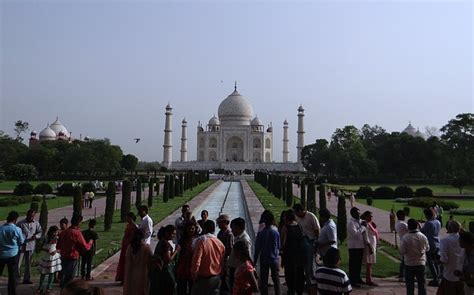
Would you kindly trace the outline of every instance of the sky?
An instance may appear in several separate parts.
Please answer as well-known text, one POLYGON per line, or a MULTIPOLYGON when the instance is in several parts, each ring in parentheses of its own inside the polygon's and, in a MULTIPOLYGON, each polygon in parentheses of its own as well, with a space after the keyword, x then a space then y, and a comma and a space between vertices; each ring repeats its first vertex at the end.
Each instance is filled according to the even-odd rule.
POLYGON ((474 112, 473 67, 473 47, 474 5, 472 1, 197 1, 14 1, 0 0, 0 130, 12 135, 14 122, 18 120, 28 121, 32 130, 41 131, 58 116, 74 137, 109 138, 113 144, 119 144, 125 153, 135 154, 141 161, 162 161, 162 154, 165 105, 170 102, 173 108, 173 160, 179 160, 181 121, 185 116, 188 122, 188 159, 196 160, 196 128, 199 120, 205 124, 217 111, 220 102, 233 91, 234 81, 238 83, 238 91, 251 102, 254 112, 265 124, 274 123, 274 161, 282 161, 283 120, 289 121, 290 159, 296 160, 297 107, 302 104, 305 109, 305 144, 311 144, 318 138, 330 138, 335 129, 351 124, 359 128, 365 123, 384 127, 388 131, 402 131, 410 122, 422 132, 427 125, 440 128, 459 113, 474 112), (137 144, 133 139, 138 137, 142 140, 137 144))

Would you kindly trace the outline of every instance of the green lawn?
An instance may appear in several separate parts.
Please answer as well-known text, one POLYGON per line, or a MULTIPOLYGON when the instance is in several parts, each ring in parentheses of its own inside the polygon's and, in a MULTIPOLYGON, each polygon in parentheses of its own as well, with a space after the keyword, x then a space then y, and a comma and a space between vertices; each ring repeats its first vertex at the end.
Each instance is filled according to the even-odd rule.
MULTIPOLYGON (((58 183, 62 183, 83 182, 87 182, 89 181, 67 180, 46 180, 44 181, 30 181, 29 183, 33 185, 33 187, 41 183, 49 183, 55 190, 57 182, 58 183)), ((20 183, 20 181, 0 181, 0 190, 9 190, 13 191, 13 190, 18 183, 20 183)))
MULTIPOLYGON (((25 203, 20 205, 5 207, 0 207, 0 220, 4 220, 6 219, 9 212, 13 210, 17 211, 21 217, 22 216, 26 214, 26 213, 30 208, 31 203, 25 203)), ((57 198, 47 200, 48 210, 50 210, 70 205, 72 204, 72 197, 55 197, 57 198)), ((0 198, 5 198, 9 196, 7 196, 0 196, 0 198)), ((39 202, 39 206, 41 206, 41 202, 39 202)))
MULTIPOLYGON (((459 195, 459 190, 451 185, 435 184, 416 184, 418 185, 405 184, 410 187, 411 187, 414 191, 419 188, 423 187, 427 187, 431 189, 434 194, 446 194, 459 195)), ((393 189, 401 185, 406 185, 404 184, 375 184, 373 183, 365 184, 362 183, 360 184, 336 185, 342 187, 343 187, 349 190, 356 191, 362 186, 368 186, 374 189, 383 186, 387 186, 393 189)), ((474 195, 474 185, 466 186, 463 190, 463 195, 465 194, 474 195)))
MULTIPOLYGON (((404 208, 402 207, 410 207, 410 217, 414 218, 418 220, 425 219, 423 213, 424 208, 409 206, 404 202, 395 202, 394 200, 390 200, 374 199, 372 206, 388 211, 390 211, 393 205, 395 212, 404 208)), ((463 224, 464 229, 469 227, 469 221, 474 221, 474 216, 458 215, 454 215, 454 219, 463 224)), ((465 209, 470 208, 474 208, 474 200, 467 200, 453 199, 453 201, 459 204, 461 208, 465 209)), ((444 225, 449 218, 449 212, 443 212, 443 221, 444 225)), ((366 204, 366 201, 361 199, 359 202, 366 204)))
MULTIPOLYGON (((286 203, 280 199, 278 199, 272 195, 264 188, 258 183, 253 181, 249 181, 250 186, 257 196, 261 202, 264 208, 272 211, 278 221, 280 215, 282 211, 289 209, 286 205, 286 203)), ((381 278, 394 276, 398 274, 399 264, 395 262, 386 256, 381 253, 378 253, 377 258, 377 262, 373 268, 373 273, 375 277, 381 277, 381 278)), ((347 245, 345 241, 339 247, 341 254, 341 267, 344 271, 348 272, 348 254, 347 245)), ((399 255, 395 252, 397 259, 399 255)), ((388 248, 384 245, 380 245, 386 248, 388 248)), ((363 270, 364 275, 366 270, 363 270)))

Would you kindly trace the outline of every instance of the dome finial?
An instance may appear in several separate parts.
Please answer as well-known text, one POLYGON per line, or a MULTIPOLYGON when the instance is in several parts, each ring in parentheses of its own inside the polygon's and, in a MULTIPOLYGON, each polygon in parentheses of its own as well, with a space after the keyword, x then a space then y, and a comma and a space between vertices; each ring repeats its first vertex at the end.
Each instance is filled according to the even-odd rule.
POLYGON ((234 81, 234 91, 237 91, 237 81, 234 81))

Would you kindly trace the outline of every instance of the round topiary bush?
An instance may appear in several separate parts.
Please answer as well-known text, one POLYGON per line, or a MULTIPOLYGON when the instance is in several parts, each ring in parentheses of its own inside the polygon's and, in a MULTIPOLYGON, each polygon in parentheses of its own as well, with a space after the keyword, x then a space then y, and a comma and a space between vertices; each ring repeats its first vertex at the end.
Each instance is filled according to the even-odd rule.
POLYGON ((406 216, 409 216, 410 214, 410 207, 403 207, 403 210, 406 216))
POLYGON ((96 188, 94 184, 89 182, 87 183, 83 183, 82 186, 82 191, 83 193, 87 192, 91 192, 96 193, 96 188))
POLYGON ((398 186, 394 191, 394 197, 397 198, 412 198, 414 193, 411 187, 405 186, 398 186))
POLYGON ((373 201, 372 197, 369 197, 365 200, 367 201, 367 205, 372 206, 373 202, 373 201))
POLYGON ((39 183, 34 189, 34 193, 37 194, 52 194, 53 190, 53 188, 47 183, 39 183))
POLYGON ((392 188, 385 186, 381 186, 383 187, 378 187, 374 192, 374 199, 393 199, 394 197, 394 191, 392 188))
POLYGON ((425 197, 420 197, 422 198, 413 198, 412 200, 408 201, 408 205, 418 207, 424 208, 428 208, 432 206, 434 201, 436 201, 440 207, 441 206, 444 210, 448 210, 455 209, 459 208, 459 204, 453 201, 448 201, 425 197))
POLYGON ((19 183, 14 189, 13 194, 17 196, 22 196, 29 195, 33 193, 33 187, 30 183, 26 183, 22 182, 23 183, 19 183))
POLYGON ((57 194, 60 196, 72 196, 74 191, 74 187, 73 187, 72 183, 63 183, 57 190, 57 194))
POLYGON ((415 194, 416 197, 433 197, 433 191, 430 189, 426 187, 423 187, 416 189, 415 194))
POLYGON ((373 198, 374 197, 374 193, 371 187, 367 186, 361 186, 357 192, 356 194, 356 198, 359 199, 373 198))

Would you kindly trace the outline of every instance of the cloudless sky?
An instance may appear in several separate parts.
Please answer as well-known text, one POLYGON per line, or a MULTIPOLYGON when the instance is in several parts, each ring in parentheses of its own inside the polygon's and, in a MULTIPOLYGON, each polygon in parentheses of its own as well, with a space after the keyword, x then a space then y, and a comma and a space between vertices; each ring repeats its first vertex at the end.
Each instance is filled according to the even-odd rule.
POLYGON ((287 118, 290 129, 290 158, 296 160, 297 107, 301 104, 305 107, 305 143, 312 143, 317 138, 329 138, 336 128, 351 124, 359 128, 365 123, 380 125, 388 131, 402 131, 410 121, 422 131, 428 126, 441 127, 457 114, 474 111, 473 80, 473 1, 336 1, 290 2, 212 1, 1 1, 1 40, 0 129, 12 135, 15 120, 29 121, 32 130, 40 131, 58 116, 74 137, 87 135, 96 138, 110 138, 113 143, 147 161, 162 161, 162 152, 165 106, 169 101, 173 108, 173 159, 179 159, 181 120, 186 117, 188 124, 188 147, 190 160, 196 160, 196 127, 199 120, 205 124, 217 110, 220 102, 233 91, 233 81, 237 79, 239 92, 251 102, 255 113, 267 124, 274 122, 274 160, 282 161, 282 122, 287 118), (133 140, 136 136, 142 139, 137 145, 133 140))

